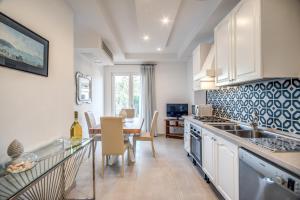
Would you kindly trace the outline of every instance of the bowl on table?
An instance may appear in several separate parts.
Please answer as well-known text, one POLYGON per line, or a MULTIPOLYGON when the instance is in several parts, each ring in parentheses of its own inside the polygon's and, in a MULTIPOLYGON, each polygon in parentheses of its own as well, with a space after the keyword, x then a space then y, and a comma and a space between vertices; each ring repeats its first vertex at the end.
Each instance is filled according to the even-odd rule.
POLYGON ((36 165, 37 161, 38 158, 36 154, 32 153, 25 153, 18 157, 18 158, 13 160, 9 163, 7 164, 6 171, 10 173, 20 173, 28 170, 33 168, 36 165))

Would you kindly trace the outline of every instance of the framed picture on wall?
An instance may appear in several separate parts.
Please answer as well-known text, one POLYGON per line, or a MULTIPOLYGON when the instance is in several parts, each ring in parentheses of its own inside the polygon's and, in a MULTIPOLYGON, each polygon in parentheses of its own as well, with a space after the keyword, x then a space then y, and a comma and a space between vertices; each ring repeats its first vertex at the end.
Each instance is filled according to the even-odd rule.
POLYGON ((2 66, 14 69, 36 74, 48 77, 48 59, 49 45, 49 41, 30 30, 7 16, 0 11, 0 66, 2 66))
POLYGON ((76 78, 76 103, 79 105, 85 103, 91 103, 92 101, 92 80, 91 76, 85 75, 80 72, 77 72, 75 76, 76 78))

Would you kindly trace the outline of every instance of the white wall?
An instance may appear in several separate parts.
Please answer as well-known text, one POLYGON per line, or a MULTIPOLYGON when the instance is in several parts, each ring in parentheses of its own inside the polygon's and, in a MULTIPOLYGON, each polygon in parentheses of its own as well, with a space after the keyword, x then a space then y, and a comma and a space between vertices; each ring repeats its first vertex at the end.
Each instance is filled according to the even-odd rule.
MULTIPOLYGON (((188 61, 186 65, 187 75, 187 89, 188 91, 187 90, 190 105, 194 104, 194 99, 193 82, 193 63, 192 56, 188 61)), ((189 112, 191 113, 191 105, 189 108, 189 112)))
POLYGON ((89 60, 85 57, 80 54, 80 53, 76 52, 75 55, 75 73, 80 72, 84 74, 84 75, 88 75, 92 77, 92 103, 90 104, 85 104, 77 105, 74 99, 75 106, 74 104, 74 110, 77 110, 79 113, 79 121, 83 129, 83 135, 88 138, 88 129, 86 121, 84 114, 84 112, 88 111, 92 111, 94 114, 97 122, 98 124, 100 120, 100 116, 103 115, 104 111, 104 86, 103 88, 104 82, 104 71, 104 67, 100 65, 100 66, 89 60))
POLYGON ((200 90, 202 91, 195 91, 194 94, 194 103, 197 105, 202 104, 206 104, 206 91, 204 90, 200 90))
MULTIPOLYGON (((193 91, 193 65, 192 58, 188 60, 187 65, 187 83, 188 97, 192 105, 193 104, 206 104, 206 91, 193 91)), ((191 107, 189 107, 190 111, 191 113, 191 107)))
POLYGON ((159 63, 156 67, 156 86, 157 110, 159 111, 158 126, 158 133, 165 134, 165 123, 164 119, 166 118, 166 103, 189 103, 189 107, 191 105, 190 96, 188 87, 188 83, 187 68, 186 63, 159 63))
POLYGON ((75 90, 74 86, 73 51, 73 14, 71 9, 61 0, 42 1, 38 0, 2 0, 0 3, 0 11, 47 39, 49 40, 49 77, 44 77, 11 69, 0 67, 0 91, 1 95, 0 102, 0 156, 1 160, 6 158, 6 149, 9 143, 15 138, 23 143, 27 151, 50 141, 61 136, 69 136, 69 129, 73 119, 73 105, 75 90))

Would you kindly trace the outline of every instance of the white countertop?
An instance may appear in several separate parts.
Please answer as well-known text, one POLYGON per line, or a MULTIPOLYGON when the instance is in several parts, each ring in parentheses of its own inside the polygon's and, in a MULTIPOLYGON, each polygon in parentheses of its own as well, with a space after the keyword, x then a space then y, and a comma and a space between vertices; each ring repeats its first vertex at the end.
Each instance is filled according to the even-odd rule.
POLYGON ((300 152, 274 152, 270 150, 264 148, 250 142, 238 136, 228 133, 225 131, 215 128, 212 126, 204 123, 198 120, 194 120, 192 116, 184 116, 184 119, 191 121, 193 123, 198 125, 227 140, 239 146, 249 150, 270 161, 294 173, 299 176, 300 176, 300 152))

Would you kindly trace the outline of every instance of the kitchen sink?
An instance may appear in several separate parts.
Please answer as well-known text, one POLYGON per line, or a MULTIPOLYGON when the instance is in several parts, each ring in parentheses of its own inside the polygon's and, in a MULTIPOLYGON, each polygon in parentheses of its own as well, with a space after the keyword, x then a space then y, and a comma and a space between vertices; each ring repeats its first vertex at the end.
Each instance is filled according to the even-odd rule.
POLYGON ((224 130, 231 130, 229 131, 233 130, 231 131, 240 130, 250 130, 252 129, 244 126, 242 126, 235 124, 215 124, 217 125, 212 125, 213 127, 224 130))
POLYGON ((275 135, 271 133, 266 132, 262 130, 255 130, 257 131, 251 130, 226 130, 226 132, 236 135, 240 137, 247 138, 276 138, 276 135, 275 135))
POLYGON ((244 138, 276 138, 276 135, 260 129, 254 131, 251 127, 230 123, 232 124, 212 124, 210 125, 214 127, 220 129, 237 136, 244 138))
POLYGON ((300 152, 300 140, 295 138, 282 135, 276 132, 269 129, 259 128, 254 128, 256 129, 252 128, 258 126, 249 126, 242 124, 241 124, 234 122, 230 122, 228 123, 210 123, 209 125, 213 127, 244 139, 244 140, 256 145, 257 145, 275 152, 300 152))
POLYGON ((252 130, 224 130, 227 132, 240 137, 245 138, 252 138, 252 130))

